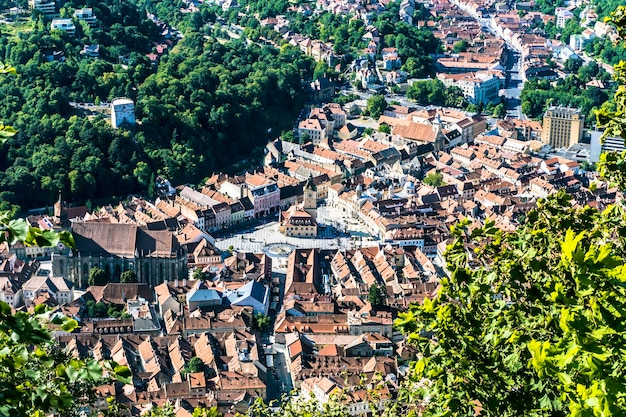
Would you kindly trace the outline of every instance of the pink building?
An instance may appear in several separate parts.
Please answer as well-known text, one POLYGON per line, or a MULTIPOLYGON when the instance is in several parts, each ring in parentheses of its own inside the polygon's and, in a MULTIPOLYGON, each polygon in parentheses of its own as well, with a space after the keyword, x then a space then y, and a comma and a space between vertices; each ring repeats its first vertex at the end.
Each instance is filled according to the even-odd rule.
POLYGON ((274 213, 278 210, 280 203, 280 191, 275 181, 256 174, 253 174, 246 177, 245 183, 248 191, 248 195, 254 206, 254 218, 274 213))

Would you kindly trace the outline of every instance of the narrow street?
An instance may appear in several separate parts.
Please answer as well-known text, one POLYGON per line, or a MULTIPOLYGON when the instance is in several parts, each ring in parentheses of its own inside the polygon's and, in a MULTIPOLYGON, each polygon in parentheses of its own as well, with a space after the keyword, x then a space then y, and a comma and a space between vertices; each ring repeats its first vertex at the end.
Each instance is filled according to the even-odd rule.
POLYGON ((523 120, 526 118, 521 109, 521 93, 523 86, 523 82, 519 73, 521 65, 521 54, 510 49, 507 49, 506 79, 505 86, 505 95, 504 95, 507 108, 507 116, 518 118, 523 120))
POLYGON ((521 75, 522 67, 522 54, 512 45, 499 35, 496 29, 492 26, 492 22, 490 18, 483 18, 478 16, 465 4, 459 0, 452 0, 452 3, 456 5, 481 25, 484 30, 501 39, 506 43, 507 48, 505 92, 504 96, 507 108, 507 116, 524 120, 526 118, 521 110, 521 93, 524 83, 521 75))

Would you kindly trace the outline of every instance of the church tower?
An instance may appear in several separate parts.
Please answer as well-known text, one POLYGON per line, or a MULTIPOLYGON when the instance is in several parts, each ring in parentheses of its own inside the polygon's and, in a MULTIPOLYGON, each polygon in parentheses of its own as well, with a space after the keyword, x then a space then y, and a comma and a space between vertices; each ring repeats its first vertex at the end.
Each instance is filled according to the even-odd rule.
POLYGON ((310 175, 303 188, 304 195, 303 200, 303 210, 309 214, 310 214, 313 219, 316 220, 317 202, 317 190, 316 186, 313 181, 312 175, 310 175))
POLYGON ((57 201, 54 205, 54 217, 61 219, 60 218, 62 214, 63 210, 63 207, 62 192, 60 189, 59 191, 59 196, 57 201))

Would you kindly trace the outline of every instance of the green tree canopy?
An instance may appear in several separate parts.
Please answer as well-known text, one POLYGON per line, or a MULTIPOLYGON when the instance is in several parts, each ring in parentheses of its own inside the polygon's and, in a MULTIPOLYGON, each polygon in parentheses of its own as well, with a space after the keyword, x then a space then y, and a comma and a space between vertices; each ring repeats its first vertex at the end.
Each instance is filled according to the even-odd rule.
POLYGON ((451 107, 464 108, 468 106, 468 102, 464 97, 462 90, 457 86, 446 87, 440 79, 413 82, 406 94, 408 98, 415 101, 421 105, 434 105, 451 107))
MULTIPOLYGON (((104 382, 102 368, 95 360, 81 361, 73 358, 61 351, 51 336, 47 326, 58 326, 61 330, 70 332, 77 327, 76 321, 56 315, 51 317, 43 305, 36 306, 34 315, 24 312, 11 313, 10 305, 0 302, 0 384, 0 417, 24 417, 41 416, 56 412, 65 415, 76 415, 80 406, 91 402, 94 398, 96 386, 104 382)), ((110 374, 128 382, 129 369, 106 362, 105 366, 110 374)))
MULTIPOLYGON (((451 276, 441 280, 441 287, 435 297, 413 306, 397 320, 396 325, 405 332, 420 352, 420 359, 414 363, 400 398, 391 414, 418 413, 423 416, 473 416, 477 414, 500 416, 621 416, 626 406, 626 372, 624 368, 626 333, 626 269, 626 209, 621 191, 617 196, 617 202, 601 212, 593 208, 572 206, 572 197, 562 191, 536 203, 538 208, 528 214, 524 223, 515 232, 505 233, 488 220, 480 227, 471 226, 467 220, 452 228, 454 242, 448 246, 445 258, 451 276)), ((616 77, 620 84, 611 107, 604 107, 598 114, 598 123, 606 128, 605 135, 626 137, 626 79, 623 64, 616 67, 616 77)), ((604 153, 599 165, 601 173, 622 190, 626 189, 626 153, 604 153)), ((626 8, 619 8, 613 18, 620 34, 626 34, 626 8)))
POLYGON ((366 108, 369 114, 372 118, 377 119, 381 116, 387 107, 387 103, 385 97, 382 95, 378 94, 374 95, 367 99, 367 104, 366 108))
POLYGON ((445 184, 443 180, 443 174, 439 172, 434 172, 426 175, 423 180, 423 183, 430 186, 435 187, 441 186, 445 184))
POLYGON ((494 107, 493 112, 493 117, 500 118, 502 118, 501 119, 506 117, 507 113, 506 105, 503 103, 499 103, 494 107))
POLYGON ((369 287, 368 300, 372 305, 372 306, 377 307, 384 306, 386 303, 387 295, 386 291, 384 287, 380 285, 373 285, 369 287))
MULTIPOLYGON (((12 313, 10 305, 0 301, 0 417, 24 417, 43 416, 53 412, 65 415, 76 415, 80 407, 93 401, 96 386, 104 382, 102 366, 94 359, 83 361, 72 358, 61 350, 50 334, 49 327, 55 327, 64 332, 71 332, 79 325, 76 321, 47 311, 45 305, 34 306, 34 314, 23 312, 12 313)), ((39 244, 43 246, 55 246, 62 239, 68 246, 73 247, 71 235, 52 232, 44 234, 30 229, 24 219, 11 219, 4 212, 0 216, 0 241, 21 242, 27 245, 39 244)), ((104 366, 111 378, 116 378, 125 383, 130 383, 130 372, 128 368, 119 366, 112 362, 105 362, 104 366)))
POLYGON ((199 372, 204 370, 204 363, 199 357, 195 356, 193 357, 192 357, 187 365, 189 372, 199 372))
POLYGON ((207 279, 207 277, 202 268, 195 268, 192 273, 193 280, 194 279, 203 281, 207 279))
POLYGON ((221 417, 224 415, 218 411, 217 407, 212 407, 210 408, 195 408, 192 417, 221 417))
POLYGON ((106 272, 102 269, 95 265, 89 272, 88 283, 91 286, 97 286, 106 284, 107 280, 106 272))
POLYGON ((270 317, 266 315, 261 313, 257 313, 254 317, 254 328, 261 331, 267 330, 271 324, 271 319, 270 317))
POLYGON ((126 270, 121 273, 120 278, 120 282, 123 283, 136 283, 137 281, 137 276, 134 270, 126 270))
POLYGON ((456 42, 453 46, 453 51, 456 53, 464 52, 467 51, 468 46, 468 42, 466 40, 462 40, 458 42, 456 42))
POLYGON ((257 398, 246 413, 246 417, 349 417, 350 415, 345 407, 338 398, 332 398, 328 403, 320 404, 314 399, 297 399, 293 398, 285 398, 279 407, 269 407, 261 398, 257 398))
POLYGON ((454 243, 448 247, 446 258, 451 277, 441 280, 441 289, 435 298, 425 300, 423 305, 413 305, 396 323, 418 347, 422 357, 413 367, 410 382, 422 381, 419 388, 411 389, 404 405, 425 405, 424 416, 473 416, 480 408, 485 415, 523 416, 618 416, 626 405, 626 375, 623 368, 623 347, 626 342, 626 322, 617 317, 626 314, 625 235, 619 232, 626 224, 626 212, 621 205, 614 205, 602 213, 590 208, 571 208, 571 196, 561 193, 539 202, 537 210, 528 214, 526 223, 514 233, 503 233, 489 220, 481 228, 471 229, 466 221, 453 228, 454 243))

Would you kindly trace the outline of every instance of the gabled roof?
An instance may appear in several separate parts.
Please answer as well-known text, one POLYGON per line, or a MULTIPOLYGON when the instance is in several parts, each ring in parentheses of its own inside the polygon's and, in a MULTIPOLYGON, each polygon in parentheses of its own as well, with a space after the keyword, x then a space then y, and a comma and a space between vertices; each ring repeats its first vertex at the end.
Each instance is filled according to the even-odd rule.
POLYGON ((175 255, 179 248, 178 243, 173 234, 166 230, 151 230, 146 227, 130 224, 87 222, 76 222, 71 225, 76 245, 76 249, 80 252, 124 257, 131 258, 138 254, 145 256, 169 257, 175 255))
POLYGON ((424 142, 432 143, 436 141, 437 137, 437 132, 432 125, 412 122, 407 125, 396 125, 393 129, 393 134, 409 139, 424 142))
POLYGON ((96 302, 100 301, 104 301, 109 303, 121 305, 126 303, 126 300, 132 300, 140 297, 151 303, 154 302, 154 297, 153 292, 147 284, 139 283, 109 283, 104 286, 92 286, 88 288, 88 292, 91 292, 96 302))
POLYGON ((187 298, 188 303, 189 302, 214 301, 221 301, 222 297, 222 293, 215 289, 207 287, 206 282, 198 281, 193 289, 188 293, 187 298))

